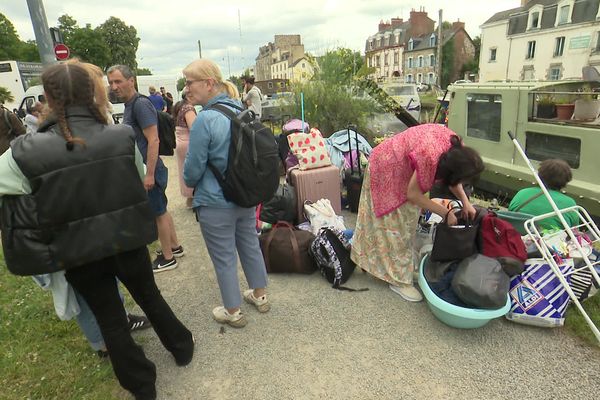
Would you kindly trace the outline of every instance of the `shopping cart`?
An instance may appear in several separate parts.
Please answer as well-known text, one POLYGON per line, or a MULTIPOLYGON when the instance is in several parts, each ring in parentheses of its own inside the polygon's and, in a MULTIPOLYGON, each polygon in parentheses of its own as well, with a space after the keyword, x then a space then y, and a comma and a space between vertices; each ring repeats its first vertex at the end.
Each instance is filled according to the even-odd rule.
POLYGON ((545 214, 533 217, 525 221, 525 229, 544 259, 550 266, 552 270, 562 284, 572 301, 576 306, 590 327, 598 341, 600 342, 600 332, 583 307, 568 281, 569 276, 584 275, 591 277, 600 287, 600 277, 596 269, 600 270, 600 260, 591 260, 590 256, 594 245, 600 242, 600 231, 586 210, 578 205, 560 210, 557 206, 534 167, 513 134, 509 130, 508 134, 514 145, 525 161, 532 172, 540 188, 554 211, 545 214), (550 217, 557 217, 564 228, 549 234, 542 235, 536 223, 550 217), (560 256, 565 250, 569 253, 577 255, 577 258, 582 260, 577 267, 563 274, 559 266, 563 261, 560 256), (570 227, 563 215, 567 213, 576 213, 580 222, 576 227, 570 227), (586 235, 578 234, 585 231, 586 235), (565 245, 568 249, 562 249, 565 245))

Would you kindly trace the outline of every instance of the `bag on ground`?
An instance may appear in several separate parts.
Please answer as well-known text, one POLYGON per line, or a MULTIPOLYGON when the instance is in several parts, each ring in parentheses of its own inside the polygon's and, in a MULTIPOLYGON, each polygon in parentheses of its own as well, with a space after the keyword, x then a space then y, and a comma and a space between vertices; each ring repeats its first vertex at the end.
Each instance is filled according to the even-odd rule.
POLYGON ((314 203, 305 200, 304 207, 305 214, 311 225, 311 230, 316 236, 322 228, 329 227, 342 231, 346 229, 342 219, 336 214, 329 199, 321 199, 314 203))
POLYGON ((262 234, 259 238, 260 245, 266 267, 268 273, 294 273, 311 274, 316 270, 316 266, 312 256, 309 253, 309 249, 315 238, 311 232, 294 229, 291 224, 284 222, 279 222, 273 226, 272 230, 267 233, 262 234))
POLYGON ((227 106, 219 102, 205 109, 214 109, 229 118, 231 122, 231 139, 229 148, 227 168, 224 175, 209 161, 208 166, 215 176, 223 191, 225 199, 245 208, 253 207, 272 198, 279 185, 279 167, 278 144, 271 130, 256 119, 254 113, 250 110, 241 111, 241 108, 237 107, 241 112, 237 114, 227 106))
POLYGON ((344 283, 350 278, 356 266, 350 257, 350 243, 341 230, 333 228, 323 228, 314 240, 310 247, 310 253, 313 257, 322 275, 331 283, 333 288, 340 290, 357 291, 364 291, 369 289, 353 289, 341 286, 344 283))
POLYGON ((507 296, 510 285, 510 279, 496 259, 479 254, 475 254, 461 261, 452 280, 452 288, 460 300, 471 307, 483 309, 497 309, 503 307, 507 301, 507 296))
POLYGON ((272 199, 269 200, 262 204, 262 208, 260 212, 260 220, 272 224, 282 221, 293 223, 296 217, 296 197, 294 189, 290 187, 286 182, 282 184, 280 184, 272 199))
MULTIPOLYGON (((521 274, 512 278, 510 291, 511 301, 511 308, 506 318, 514 322, 541 327, 556 327, 564 325, 564 317, 570 298, 566 290, 552 270, 549 264, 543 259, 528 259, 525 263, 525 271, 521 274)), ((569 274, 564 277, 570 282, 570 273, 573 268, 573 259, 567 259, 559 268, 562 274, 569 274)))

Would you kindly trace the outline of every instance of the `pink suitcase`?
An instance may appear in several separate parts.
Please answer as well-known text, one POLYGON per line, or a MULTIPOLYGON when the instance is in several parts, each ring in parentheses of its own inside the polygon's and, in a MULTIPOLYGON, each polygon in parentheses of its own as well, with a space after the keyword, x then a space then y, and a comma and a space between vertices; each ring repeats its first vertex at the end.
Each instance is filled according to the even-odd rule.
POLYGON ((340 170, 334 165, 330 166, 307 170, 293 169, 289 171, 291 183, 295 188, 297 203, 297 214, 298 224, 305 221, 303 210, 304 202, 307 200, 315 202, 323 198, 329 199, 336 214, 341 215, 341 181, 340 170))

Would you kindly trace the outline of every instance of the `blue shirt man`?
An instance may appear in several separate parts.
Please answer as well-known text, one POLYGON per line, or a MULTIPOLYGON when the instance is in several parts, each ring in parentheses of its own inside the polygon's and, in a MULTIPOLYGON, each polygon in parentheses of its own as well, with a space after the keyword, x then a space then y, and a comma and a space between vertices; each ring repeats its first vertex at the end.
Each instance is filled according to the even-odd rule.
POLYGON ((157 93, 156 89, 154 86, 150 86, 149 89, 150 96, 148 97, 153 105, 157 111, 163 111, 166 105, 165 101, 159 93, 157 93))

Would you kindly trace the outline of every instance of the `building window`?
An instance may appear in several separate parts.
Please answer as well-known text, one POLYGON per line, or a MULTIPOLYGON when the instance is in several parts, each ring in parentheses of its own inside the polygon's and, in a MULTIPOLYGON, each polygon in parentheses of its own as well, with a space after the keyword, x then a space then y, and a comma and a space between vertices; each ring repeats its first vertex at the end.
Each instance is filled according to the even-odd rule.
POLYGON ((555 65, 553 66, 551 65, 548 71, 548 80, 557 81, 555 80, 560 80, 561 76, 561 69, 560 65, 555 65))
POLYGON ((467 136, 496 142, 500 142, 501 132, 502 100, 502 96, 495 94, 467 94, 467 136))
POLYGON ((435 66, 435 55, 431 54, 429 57, 429 62, 430 66, 435 66))
POLYGON ((490 56, 489 61, 491 62, 495 62, 496 60, 497 53, 497 49, 495 48, 491 48, 490 51, 490 56))
MULTIPOLYGON (((597 40, 596 44, 595 51, 600 52, 600 32, 597 32, 597 40)), ((600 6, 599 9, 600 11, 600 6)))
POLYGON ((529 41, 527 45, 527 53, 526 58, 529 59, 533 59, 535 55, 535 53, 536 41, 529 41))
POLYGON ((420 84, 422 83, 422 79, 423 75, 420 73, 418 74, 417 75, 417 83, 420 84))
POLYGON ((565 24, 569 22, 570 18, 570 5, 564 5, 559 8, 558 21, 558 25, 565 24))
POLYGON ((522 76, 522 80, 526 81, 530 81, 535 79, 535 71, 533 66, 525 66, 523 67, 522 76))
POLYGON ((408 50, 413 50, 414 43, 412 37, 408 42, 408 50))
POLYGON ((378 55, 376 58, 376 66, 379 67, 380 65, 380 58, 378 55))
POLYGON ((399 61, 399 54, 398 52, 394 52, 394 65, 398 65, 399 61))
POLYGON ((554 52, 553 56, 556 57, 562 56, 563 54, 565 42, 565 37, 563 36, 561 37, 557 37, 556 39, 554 52))
POLYGON ((430 84, 434 84, 435 82, 434 78, 434 74, 433 73, 429 73, 428 76, 428 83, 430 84))
POLYGON ((408 59, 408 68, 413 68, 413 59, 414 58, 410 57, 408 59))
POLYGON ((267 85, 268 89, 273 89, 273 82, 268 82, 267 85))
POLYGON ((385 54, 384 57, 384 65, 387 66, 388 66, 388 54, 385 54))
POLYGON ((302 63, 302 69, 305 69, 306 67, 305 63, 302 63))
POLYGON ((435 45, 435 35, 431 35, 429 39, 429 45, 430 47, 434 47, 435 45))
POLYGON ((535 29, 539 28, 540 18, 540 13, 536 11, 537 12, 532 12, 530 15, 530 29, 535 29))
POLYGON ((418 59, 418 67, 423 67, 423 56, 419 56, 418 59))
POLYGON ((407 83, 412 83, 413 81, 413 76, 410 74, 408 74, 407 77, 407 83))

